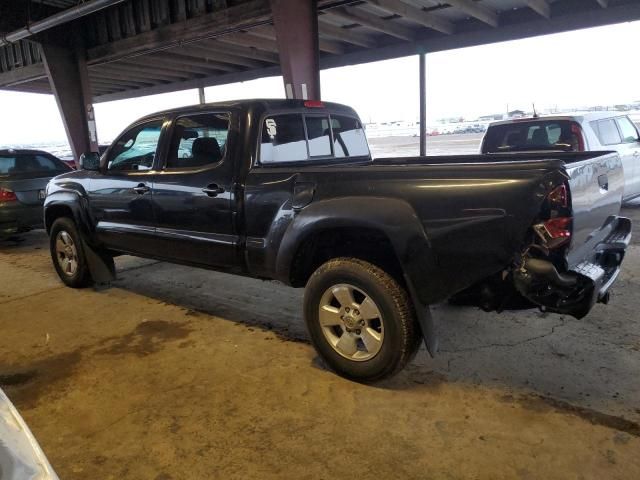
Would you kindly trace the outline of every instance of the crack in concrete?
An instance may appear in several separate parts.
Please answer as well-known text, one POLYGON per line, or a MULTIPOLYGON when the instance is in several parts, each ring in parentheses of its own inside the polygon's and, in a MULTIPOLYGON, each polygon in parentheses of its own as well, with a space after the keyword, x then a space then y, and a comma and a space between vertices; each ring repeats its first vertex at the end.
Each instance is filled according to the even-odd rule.
POLYGON ((123 268, 119 270, 116 271, 116 275, 118 273, 128 272, 148 267, 163 263, 162 261, 156 261, 142 265, 135 266, 127 268, 123 268))
POLYGON ((63 289, 69 287, 63 286, 57 286, 59 287, 55 287, 26 295, 18 297, 14 297, 4 301, 0 301, 0 305, 3 305, 8 304, 12 302, 21 300, 40 295, 51 292, 57 290, 63 289))
MULTIPOLYGON (((92 438, 107 430, 124 420, 131 415, 136 414, 146 409, 154 408, 149 406, 149 401, 157 394, 153 393, 148 396, 140 406, 129 411, 108 424, 81 436, 85 438, 92 438)), ((179 390, 187 386, 200 384, 198 379, 190 379, 192 380, 180 384, 168 389, 163 389, 163 393, 173 392, 174 391, 179 390)))
POLYGON ((547 337, 554 334, 556 329, 565 325, 565 319, 560 319, 559 323, 555 325, 547 332, 541 335, 530 337, 520 341, 512 343, 493 343, 472 347, 463 348, 459 349, 447 350, 442 349, 438 351, 444 353, 459 353, 476 351, 488 348, 501 347, 514 347, 537 340, 547 337))

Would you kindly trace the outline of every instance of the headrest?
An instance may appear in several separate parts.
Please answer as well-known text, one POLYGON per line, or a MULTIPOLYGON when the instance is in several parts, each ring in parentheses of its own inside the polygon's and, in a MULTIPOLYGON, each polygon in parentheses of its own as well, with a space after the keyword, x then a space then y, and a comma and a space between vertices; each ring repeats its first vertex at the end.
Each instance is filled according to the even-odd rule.
POLYGON ((216 139, 212 138, 202 137, 194 140, 192 147, 192 153, 194 156, 199 155, 209 155, 214 157, 217 159, 221 158, 221 150, 219 145, 216 139))
POLYGON ((535 145, 547 145, 549 144, 549 140, 548 135, 545 128, 540 128, 536 130, 535 130, 532 136, 532 143, 535 145))

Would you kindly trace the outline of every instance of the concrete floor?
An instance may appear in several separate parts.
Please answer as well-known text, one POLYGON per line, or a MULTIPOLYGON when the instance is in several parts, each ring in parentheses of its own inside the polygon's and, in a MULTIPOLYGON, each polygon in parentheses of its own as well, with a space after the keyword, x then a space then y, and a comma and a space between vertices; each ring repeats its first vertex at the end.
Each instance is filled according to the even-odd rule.
MULTIPOLYGON (((117 258, 119 279, 112 288, 100 291, 68 289, 59 282, 50 263, 45 233, 32 231, 22 242, 0 242, 0 384, 22 413, 62 479, 332 479, 352 478, 465 479, 640 479, 640 346, 639 297, 640 247, 636 238, 609 306, 599 305, 583 320, 534 312, 495 314, 446 306, 437 306, 442 352, 432 360, 422 350, 412 365, 395 378, 372 387, 349 382, 326 370, 308 343, 301 319, 301 292, 276 284, 128 257, 117 258)), ((640 221, 640 207, 627 208, 623 213, 640 221)))

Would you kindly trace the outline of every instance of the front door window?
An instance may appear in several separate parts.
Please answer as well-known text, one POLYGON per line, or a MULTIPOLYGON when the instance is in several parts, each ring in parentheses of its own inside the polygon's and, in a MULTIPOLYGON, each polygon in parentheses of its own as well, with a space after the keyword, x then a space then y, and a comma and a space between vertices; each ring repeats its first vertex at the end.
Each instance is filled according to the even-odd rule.
POLYGON ((114 143, 109 152, 107 162, 107 169, 110 171, 130 171, 149 170, 152 168, 162 128, 162 120, 155 120, 134 127, 126 132, 114 143))

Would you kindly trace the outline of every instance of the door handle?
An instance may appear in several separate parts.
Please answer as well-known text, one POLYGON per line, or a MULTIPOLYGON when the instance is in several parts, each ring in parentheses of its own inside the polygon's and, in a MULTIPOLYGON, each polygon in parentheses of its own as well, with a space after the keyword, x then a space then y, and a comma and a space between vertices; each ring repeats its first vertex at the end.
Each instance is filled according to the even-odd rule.
POLYGON ((150 188, 146 185, 144 183, 140 183, 140 184, 133 188, 133 189, 136 193, 141 195, 150 191, 150 188))
POLYGON ((211 184, 201 190, 204 193, 210 197, 215 197, 219 194, 224 193, 224 188, 220 187, 216 184, 211 184))
POLYGON ((640 151, 636 150, 633 154, 634 157, 636 157, 640 156, 640 151))
POLYGON ((598 177, 598 183, 601 189, 606 190, 608 190, 608 175, 604 174, 598 177))

